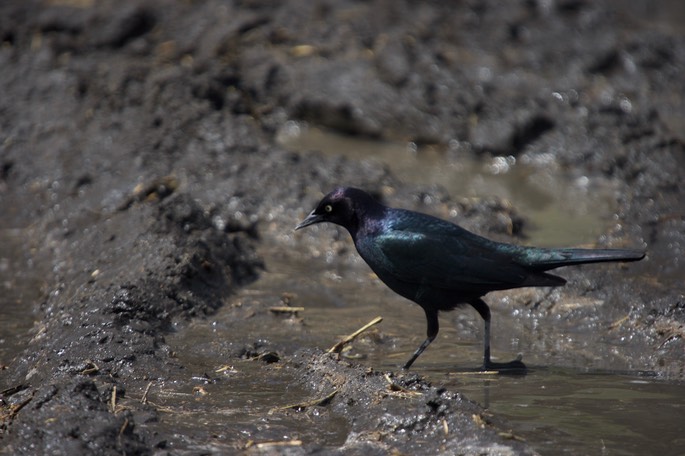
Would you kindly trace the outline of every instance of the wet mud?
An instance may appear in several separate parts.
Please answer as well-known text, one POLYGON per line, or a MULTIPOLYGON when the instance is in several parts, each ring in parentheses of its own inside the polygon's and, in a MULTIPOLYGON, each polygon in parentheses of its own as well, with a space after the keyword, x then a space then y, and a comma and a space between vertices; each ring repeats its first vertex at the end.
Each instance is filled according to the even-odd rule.
MULTIPOLYGON (((328 354, 312 335, 324 332, 333 339, 356 328, 329 328, 314 312, 278 317, 269 308, 286 304, 314 309, 323 298, 339 308, 359 295, 394 301, 357 257, 346 233, 328 227, 294 235, 292 228, 330 188, 342 184, 366 188, 390 204, 430 212, 497 239, 525 243, 533 226, 523 210, 500 196, 463 198, 449 187, 416 178, 408 182, 383 163, 317 151, 289 151, 276 139, 290 121, 304 122, 344 134, 438 148, 448 162, 464 158, 524 164, 543 174, 553 169, 592 188, 615 188, 615 205, 603 232, 586 243, 601 246, 646 248, 647 259, 625 266, 563 270, 570 284, 561 290, 527 290, 488 296, 494 314, 523 333, 520 344, 494 338, 494 346, 534 357, 534 364, 640 373, 666 382, 685 378, 685 303, 684 292, 685 206, 682 188, 685 171, 684 103, 685 39, 677 21, 664 21, 677 2, 632 2, 624 11, 613 2, 439 2, 263 1, 220 2, 32 0, 0 3, 0 239, 9 243, 0 266, 4 295, 3 338, 16 338, 0 352, 0 446, 5 454, 204 454, 209 453, 326 454, 537 454, 536 435, 520 436, 506 420, 429 372, 400 372, 398 359, 376 364, 373 353, 409 352, 424 330, 420 318, 408 333, 375 330, 354 348, 372 355, 366 360, 328 354), (222 338, 184 339, 186 334, 214 320, 222 338), (283 290, 258 291, 270 273, 286 277, 283 290)), ((452 350, 455 338, 478 338, 478 322, 453 316, 456 328, 435 340, 452 350)), ((451 360, 439 360, 440 346, 431 347, 424 362, 451 370, 451 360)), ((358 326, 375 316, 370 304, 358 326)))

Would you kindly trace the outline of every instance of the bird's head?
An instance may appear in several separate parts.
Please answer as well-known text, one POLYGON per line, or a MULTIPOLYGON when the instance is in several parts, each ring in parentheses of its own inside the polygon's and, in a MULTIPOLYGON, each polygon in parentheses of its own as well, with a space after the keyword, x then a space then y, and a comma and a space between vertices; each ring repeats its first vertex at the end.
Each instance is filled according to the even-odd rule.
POLYGON ((359 226, 360 216, 368 212, 368 209, 374 208, 380 206, 370 195, 361 190, 347 187, 342 187, 334 190, 328 194, 321 200, 313 211, 301 222, 296 226, 295 231, 307 226, 323 222, 330 222, 344 227, 354 235, 359 226))

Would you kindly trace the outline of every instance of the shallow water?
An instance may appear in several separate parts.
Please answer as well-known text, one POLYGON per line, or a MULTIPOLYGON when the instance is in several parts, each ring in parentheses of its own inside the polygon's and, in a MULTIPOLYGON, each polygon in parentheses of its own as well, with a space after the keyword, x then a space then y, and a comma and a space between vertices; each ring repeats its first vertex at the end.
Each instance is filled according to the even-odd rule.
MULTIPOLYGON (((434 384, 459 391, 508 421, 513 434, 524 439, 542 454, 603 454, 614 455, 647 454, 678 455, 685 449, 682 425, 685 420, 685 388, 679 383, 656 379, 651 372, 631 371, 610 356, 611 346, 590 333, 576 335, 577 339, 589 338, 599 361, 588 364, 584 358, 550 358, 540 351, 540 339, 564 339, 563 334, 543 325, 537 329, 520 325, 527 317, 513 317, 508 308, 500 306, 493 309, 494 326, 493 351, 502 360, 513 358, 521 350, 531 372, 525 376, 493 376, 476 373, 482 354, 480 319, 470 308, 442 315, 440 335, 411 369, 425 376, 434 384)), ((183 362, 195 362, 199 372, 221 366, 231 341, 261 341, 265 347, 279 346, 289 354, 304 346, 326 349, 376 316, 384 316, 383 322, 357 339, 346 356, 377 370, 398 370, 422 340, 425 333, 425 321, 421 309, 389 291, 381 284, 356 268, 327 264, 320 258, 314 261, 301 256, 294 257, 272 245, 268 272, 249 288, 243 290, 215 316, 206 321, 196 321, 169 340, 183 362), (234 304, 251 300, 260 303, 265 314, 270 306, 279 305, 283 291, 291 294, 291 305, 306 307, 295 319, 274 315, 270 318, 247 319, 237 328, 232 322, 234 304)), ((281 382, 264 386, 259 378, 249 381, 224 381, 210 388, 218 393, 201 400, 211 405, 202 418, 237 434, 244 433, 257 441, 272 440, 282 434, 284 440, 295 437, 332 446, 344 443, 346 426, 329 416, 304 426, 301 416, 294 414, 270 418, 267 409, 309 398, 307 394, 293 387, 287 372, 282 372, 281 382), (229 424, 221 420, 228 414, 238 417, 229 424)), ((250 373, 242 370, 256 361, 239 361, 235 380, 250 373)))
POLYGON ((682 424, 685 420, 685 392, 682 384, 671 383, 627 373, 584 372, 570 369, 535 369, 525 377, 499 376, 495 379, 443 374, 436 372, 428 377, 444 378, 444 384, 457 389, 488 408, 492 412, 509 420, 515 434, 524 438, 542 454, 590 454, 633 455, 642 454, 681 455, 685 449, 685 437, 682 432, 682 424))
POLYGON ((591 180, 584 176, 571 176, 560 171, 551 156, 546 163, 522 163, 511 156, 477 157, 472 153, 458 148, 425 146, 419 147, 412 143, 372 140, 344 135, 291 121, 278 133, 278 140, 283 147, 302 152, 316 151, 328 155, 342 155, 351 159, 384 164, 402 182, 419 186, 439 185, 455 197, 484 197, 495 196, 508 200, 532 225, 527 243, 543 246, 584 244, 593 241, 609 227, 616 207, 617 193, 610 181, 591 180))

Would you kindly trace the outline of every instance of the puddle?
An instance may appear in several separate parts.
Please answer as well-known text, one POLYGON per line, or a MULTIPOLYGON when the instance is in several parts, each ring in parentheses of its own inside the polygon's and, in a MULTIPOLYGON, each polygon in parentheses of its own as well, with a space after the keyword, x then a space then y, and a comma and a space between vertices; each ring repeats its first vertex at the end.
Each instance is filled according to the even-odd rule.
MULTIPOLYGON (((500 306, 497 298, 489 300, 493 313, 493 353, 502 362, 522 354, 533 371, 525 377, 488 377, 453 374, 479 367, 482 357, 482 320, 471 308, 442 315, 440 335, 413 368, 436 383, 455 389, 509 420, 513 431, 543 454, 677 454, 676 447, 685 443, 678 430, 685 419, 685 390, 678 384, 646 378, 638 373, 618 374, 588 373, 600 369, 626 371, 625 360, 612 358, 612 346, 589 324, 586 332, 554 322, 529 317, 525 308, 513 316, 510 307, 500 306), (537 367, 551 364, 548 352, 561 344, 580 344, 561 351, 567 358, 553 360, 564 369, 537 367)), ((420 307, 395 295, 366 270, 349 262, 360 261, 310 251, 305 235, 332 236, 337 228, 318 225, 299 237, 289 233, 271 233, 279 242, 265 238, 261 247, 268 271, 208 321, 197 321, 168 342, 187 360, 204 347, 205 366, 216 366, 225 355, 229 341, 254 341, 259 338, 289 355, 302 347, 327 348, 380 314, 384 322, 355 341, 349 356, 378 370, 398 370, 425 338, 425 317, 420 307), (276 315, 264 317, 269 307, 280 305, 284 291, 293 295, 292 305, 306 307, 295 319, 276 315), (241 320, 240 329, 231 323, 235 306, 250 301, 246 308, 259 309, 260 318, 241 320)), ((509 157, 492 157, 484 162, 471 155, 430 148, 416 149, 407 144, 361 140, 292 123, 279 135, 282 146, 293 150, 340 154, 355 160, 374 160, 388 167, 400 181, 421 186, 439 184, 454 196, 496 196, 507 199, 535 226, 527 242, 539 245, 576 245, 593 242, 611 224, 617 198, 611 185, 556 173, 554 166, 517 163, 509 157)), ((223 423, 228 396, 250 398, 251 403, 242 402, 244 420, 233 426, 235 434, 248 433, 259 439, 261 431, 255 427, 267 414, 268 407, 303 394, 292 390, 286 372, 278 383, 258 389, 266 393, 253 396, 255 383, 245 382, 221 386, 226 392, 214 396, 216 416, 206 412, 203 419, 223 423)), ((281 416, 275 429, 284 436, 301 435, 308 432, 324 445, 336 446, 344 441, 344 423, 330 423, 342 428, 336 436, 316 422, 307 430, 297 416, 281 416)), ((351 242, 343 232, 344 240, 352 250, 351 242)))
POLYGON ((594 242, 610 225, 616 206, 616 190, 608 181, 595 181, 583 176, 573 178, 557 168, 551 159, 542 166, 517 162, 515 158, 498 156, 482 159, 467 151, 429 146, 417 147, 412 143, 372 140, 343 135, 295 122, 288 122, 277 135, 277 141, 285 148, 301 152, 315 151, 329 155, 341 155, 354 160, 376 162, 387 166, 401 182, 421 186, 440 185, 454 197, 482 197, 495 196, 511 201, 515 207, 532 225, 527 243, 544 246, 577 245, 594 242))
MULTIPOLYGON (((476 313, 469 309, 441 315, 441 334, 411 369, 425 376, 435 385, 443 385, 460 392, 508 420, 515 435, 523 438, 542 454, 603 454, 618 455, 641 454, 681 454, 685 444, 681 430, 685 417, 685 390, 681 384, 649 378, 648 373, 619 372, 623 366, 611 363, 611 346, 595 334, 578 334, 578 339, 596 337, 589 344, 599 359, 598 364, 614 371, 601 371, 583 366, 584 359, 579 360, 576 367, 546 367, 538 351, 544 349, 540 339, 556 339, 562 331, 547 329, 546 333, 520 327, 529 317, 514 318, 493 305, 493 350, 500 360, 512 359, 521 350, 532 372, 524 377, 484 376, 473 372, 482 358, 481 331, 482 323, 476 313)), ((197 321, 167 340, 183 362, 195 366, 197 374, 220 366, 224 361, 231 341, 253 342, 259 339, 266 345, 280 346, 286 355, 303 347, 328 348, 378 315, 384 318, 383 323, 354 341, 350 357, 377 370, 398 370, 424 338, 425 319, 419 307, 395 295, 363 271, 340 262, 327 263, 324 258, 311 259, 284 249, 283 245, 267 245, 263 246, 268 271, 255 283, 240 292, 213 317, 205 321, 197 321), (239 328, 232 323, 237 305, 251 301, 247 306, 262 315, 270 315, 268 307, 280 305, 283 292, 293 294, 291 305, 306 307, 295 319, 276 315, 242 320, 239 328)), ((264 374, 253 376, 243 369, 253 361, 239 361, 235 376, 212 386, 211 406, 202 411, 202 419, 239 435, 248 434, 255 440, 306 436, 332 448, 345 440, 345 423, 331 416, 308 423, 296 415, 269 416, 268 411, 272 406, 296 402, 307 395, 290 384, 287 369, 267 382, 264 374)), ((563 360, 566 366, 574 366, 573 360, 563 360)), ((184 394, 188 394, 193 385, 186 385, 184 394)))
POLYGON ((495 379, 487 379, 427 372, 427 376, 439 383, 456 389, 485 406, 492 412, 507 419, 513 425, 513 433, 524 438, 543 455, 562 454, 576 455, 583 454, 632 455, 641 454, 682 455, 685 448, 685 437, 682 432, 682 424, 685 420, 685 391, 682 385, 627 375, 582 372, 562 369, 539 369, 524 377, 511 377, 501 376, 495 379))

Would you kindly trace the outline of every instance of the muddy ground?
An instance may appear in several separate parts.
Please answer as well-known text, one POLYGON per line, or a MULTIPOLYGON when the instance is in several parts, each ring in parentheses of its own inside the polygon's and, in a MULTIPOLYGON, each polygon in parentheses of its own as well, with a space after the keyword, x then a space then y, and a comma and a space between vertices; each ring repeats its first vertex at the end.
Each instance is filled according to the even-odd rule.
MULTIPOLYGON (((142 395, 147 384, 173 383, 185 368, 164 340, 170 331, 218 311, 240 287, 258 280, 269 259, 261 245, 278 245, 308 255, 313 245, 366 275, 343 238, 330 245, 330 231, 294 237, 290 230, 325 192, 339 184, 362 186, 396 205, 437 213, 497 238, 521 243, 526 229, 525 216, 506 204, 467 204, 434 185, 406 186, 381 166, 321 154, 285 151, 273 139, 288 120, 301 120, 349 134, 450 146, 448 154, 510 155, 523 162, 562 168, 571 175, 618 185, 615 221, 596 245, 645 247, 649 254, 643 262, 620 268, 567 271, 572 296, 610 297, 611 305, 596 308, 592 320, 579 312, 577 325, 617 322, 606 335, 629 368, 671 378, 685 377, 683 269, 685 242, 685 103, 685 38, 667 22, 650 20, 651 2, 632 2, 629 15, 600 2, 566 1, 371 2, 341 1, 131 1, 49 0, 0 3, 0 228, 19 229, 26 250, 19 269, 41 277, 41 299, 24 302, 36 321, 19 356, 3 364, 0 445, 11 454, 149 454, 248 451, 276 454, 311 454, 325 450, 341 454, 440 453, 533 454, 528 444, 507 433, 507 425, 455 391, 439 389, 411 373, 386 373, 323 354, 322 346, 294 352, 260 344, 265 335, 232 342, 226 365, 257 357, 257 377, 287 375, 314 398, 338 394, 308 408, 347 428, 347 439, 339 445, 323 445, 314 435, 284 447, 281 436, 259 434, 257 423, 243 435, 210 435, 190 423, 181 438, 159 424, 159 410, 142 395)), ((235 311, 236 328, 246 319, 273 319, 263 308, 235 311)))

